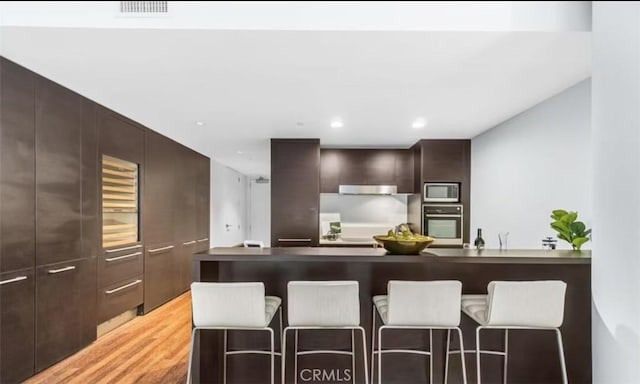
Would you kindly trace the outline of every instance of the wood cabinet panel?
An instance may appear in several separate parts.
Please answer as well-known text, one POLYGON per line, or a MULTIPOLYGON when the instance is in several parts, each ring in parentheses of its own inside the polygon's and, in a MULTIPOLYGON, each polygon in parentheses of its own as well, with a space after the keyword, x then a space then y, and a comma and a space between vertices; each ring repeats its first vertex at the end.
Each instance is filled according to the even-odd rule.
POLYGON ((192 279, 192 256, 196 251, 196 242, 188 241, 178 245, 177 259, 177 263, 179 267, 180 274, 179 293, 189 290, 192 279))
POLYGON ((319 230, 318 225, 320 181, 320 154, 319 139, 271 139, 271 175, 272 179, 271 190, 271 245, 276 246, 285 246, 294 243, 291 239, 305 239, 302 244, 308 246, 317 246, 319 241, 319 230))
POLYGON ((0 233, 0 273, 33 267, 35 262, 35 95, 35 75, 23 68, 7 60, 0 58, 0 135, 0 233))
POLYGON ((140 247, 126 250, 119 252, 114 252, 106 253, 98 259, 98 287, 103 288, 131 277, 143 274, 144 260, 144 250, 141 245, 140 247))
POLYGON ((148 131, 145 134, 145 166, 143 199, 142 203, 143 211, 143 236, 145 243, 150 244, 173 242, 174 230, 173 232, 174 219, 173 215, 174 211, 173 207, 176 188, 175 177, 176 172, 175 161, 173 157, 175 143, 168 139, 156 133, 148 131))
POLYGON ((35 336, 34 332, 35 304, 34 300, 35 292, 35 279, 33 269, 0 274, 0 279, 3 283, 0 287, 0 301, 2 305, 0 309, 0 383, 14 383, 23 381, 34 373, 34 366, 35 336))
POLYGON ((395 183, 398 189, 398 193, 416 193, 420 191, 414 190, 414 160, 413 151, 409 149, 401 149, 395 151, 396 156, 395 167, 395 183))
POLYGON ((422 143, 422 177, 424 181, 441 182, 461 181, 466 178, 470 167, 469 163, 470 157, 470 140, 424 140, 422 143))
POLYGON ((83 120, 82 107, 83 101, 80 96, 54 83, 42 78, 38 78, 36 92, 36 218, 36 264, 42 265, 81 258, 81 212, 81 147, 83 120))
POLYGON ((320 193, 339 193, 340 176, 344 161, 343 158, 343 150, 337 149, 321 149, 320 180, 320 193))
POLYGON ((208 248, 210 240, 210 185, 210 159, 201 155, 197 155, 197 171, 196 208, 197 232, 197 240, 199 240, 199 245, 208 248))
POLYGON ((144 285, 144 312, 146 313, 175 297, 178 291, 178 287, 181 276, 179 268, 176 268, 175 257, 176 250, 173 243, 162 243, 153 245, 147 247, 145 258, 144 285))
POLYGON ((82 195, 81 208, 82 214, 81 218, 82 242, 81 256, 92 258, 98 256, 101 238, 100 237, 101 230, 100 223, 100 199, 99 172, 98 143, 98 132, 96 122, 96 113, 97 105, 89 100, 83 99, 82 115, 83 119, 82 134, 82 150, 81 154, 82 158, 82 195))
POLYGON ((369 150, 363 150, 366 159, 365 166, 365 178, 366 184, 377 185, 396 185, 396 150, 378 149, 371 149, 369 150))
POLYGON ((196 195, 199 189, 198 180, 198 157, 196 153, 185 147, 181 147, 177 149, 178 154, 176 161, 179 170, 176 174, 176 181, 178 188, 176 189, 174 206, 174 237, 176 241, 181 243, 195 240, 198 235, 197 226, 198 222, 196 202, 196 195))
POLYGON ((126 311, 134 308, 143 303, 143 276, 139 275, 113 283, 112 283, 98 290, 97 298, 98 304, 98 313, 97 317, 98 323, 104 322, 126 311))
POLYGON ((99 108, 97 114, 97 123, 99 132, 100 148, 100 153, 115 157, 121 159, 141 165, 144 163, 144 129, 133 124, 116 114, 103 108, 99 108))
POLYGON ((35 357, 36 371, 42 370, 79 350, 96 339, 96 266, 95 259, 82 259, 39 267, 36 271, 36 352, 35 357))

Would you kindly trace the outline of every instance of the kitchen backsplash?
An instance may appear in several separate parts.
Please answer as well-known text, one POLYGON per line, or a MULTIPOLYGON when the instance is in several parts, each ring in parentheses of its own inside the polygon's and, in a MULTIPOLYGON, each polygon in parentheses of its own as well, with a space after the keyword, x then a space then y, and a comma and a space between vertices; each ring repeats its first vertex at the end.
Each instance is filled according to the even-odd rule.
POLYGON ((396 225, 407 221, 407 195, 385 195, 383 196, 359 195, 320 194, 320 212, 322 217, 336 217, 335 214, 339 214, 339 220, 343 223, 384 224, 396 225))

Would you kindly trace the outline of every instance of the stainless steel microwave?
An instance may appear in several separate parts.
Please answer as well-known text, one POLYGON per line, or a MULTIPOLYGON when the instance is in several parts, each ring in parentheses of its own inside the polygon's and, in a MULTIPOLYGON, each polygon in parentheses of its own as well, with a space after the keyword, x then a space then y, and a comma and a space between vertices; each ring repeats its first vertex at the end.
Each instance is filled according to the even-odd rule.
POLYGON ((424 183, 424 202, 429 203, 460 203, 460 183, 424 183))

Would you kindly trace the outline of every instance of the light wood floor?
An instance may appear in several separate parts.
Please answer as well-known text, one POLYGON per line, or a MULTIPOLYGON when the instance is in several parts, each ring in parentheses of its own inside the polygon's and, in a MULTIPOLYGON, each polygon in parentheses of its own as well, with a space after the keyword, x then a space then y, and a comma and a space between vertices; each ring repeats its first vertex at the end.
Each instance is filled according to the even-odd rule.
POLYGON ((80 384, 97 383, 184 383, 186 379, 191 327, 191 300, 190 293, 186 293, 144 316, 140 316, 103 336, 85 349, 29 379, 26 383, 76 383, 80 384))

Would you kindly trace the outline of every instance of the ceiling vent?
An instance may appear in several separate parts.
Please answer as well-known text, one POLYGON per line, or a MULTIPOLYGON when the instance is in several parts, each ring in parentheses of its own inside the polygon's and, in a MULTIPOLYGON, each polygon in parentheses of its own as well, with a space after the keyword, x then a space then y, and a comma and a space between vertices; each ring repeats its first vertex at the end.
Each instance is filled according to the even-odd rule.
POLYGON ((158 15, 166 15, 168 12, 168 1, 120 1, 119 12, 121 15, 134 16, 140 16, 147 15, 151 16, 158 15))

